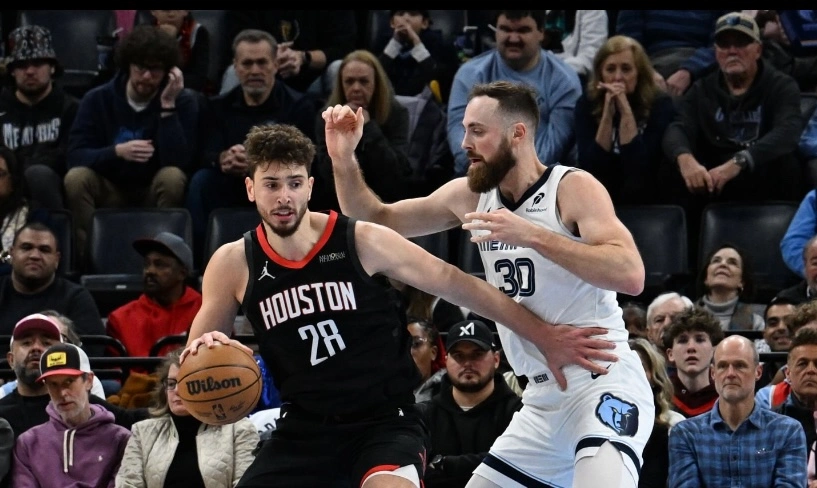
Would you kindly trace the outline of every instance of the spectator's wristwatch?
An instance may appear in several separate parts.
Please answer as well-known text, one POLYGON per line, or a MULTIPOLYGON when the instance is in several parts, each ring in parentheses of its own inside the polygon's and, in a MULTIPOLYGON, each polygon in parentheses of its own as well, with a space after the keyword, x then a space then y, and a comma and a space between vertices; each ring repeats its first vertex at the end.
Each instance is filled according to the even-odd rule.
POLYGON ((745 170, 748 167, 749 163, 748 159, 745 154, 739 153, 738 153, 733 156, 733 160, 735 164, 739 167, 741 171, 745 170))

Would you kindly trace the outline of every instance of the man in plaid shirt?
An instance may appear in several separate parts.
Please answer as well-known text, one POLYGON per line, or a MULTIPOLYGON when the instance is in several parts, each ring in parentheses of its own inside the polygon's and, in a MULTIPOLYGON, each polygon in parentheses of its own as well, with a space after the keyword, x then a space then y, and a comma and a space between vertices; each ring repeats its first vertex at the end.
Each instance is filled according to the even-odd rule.
POLYGON ((794 420, 756 405, 754 398, 754 387, 762 372, 758 354, 751 341, 743 336, 733 335, 725 339, 716 347, 711 372, 719 398, 709 412, 681 421, 673 427, 669 439, 669 488, 712 486, 717 487, 806 487, 807 449, 803 428, 794 420))

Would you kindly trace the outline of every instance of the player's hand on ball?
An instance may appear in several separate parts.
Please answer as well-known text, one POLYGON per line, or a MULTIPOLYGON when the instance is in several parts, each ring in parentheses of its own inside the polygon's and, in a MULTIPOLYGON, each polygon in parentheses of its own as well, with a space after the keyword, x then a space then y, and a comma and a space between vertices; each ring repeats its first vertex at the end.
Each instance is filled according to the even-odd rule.
POLYGON ((209 348, 215 347, 215 343, 218 342, 224 344, 234 344, 252 356, 255 352, 250 348, 235 340, 230 339, 226 334, 218 331, 203 333, 200 337, 192 341, 183 351, 180 357, 180 363, 181 365, 188 354, 196 354, 199 347, 203 345, 209 348))

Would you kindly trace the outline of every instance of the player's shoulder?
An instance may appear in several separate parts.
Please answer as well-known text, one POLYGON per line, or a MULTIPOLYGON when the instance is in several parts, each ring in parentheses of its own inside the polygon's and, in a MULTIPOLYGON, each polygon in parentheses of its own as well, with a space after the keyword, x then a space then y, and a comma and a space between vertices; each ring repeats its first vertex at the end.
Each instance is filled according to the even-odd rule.
POLYGON ((234 241, 223 244, 214 252, 208 263, 208 269, 211 265, 216 267, 229 266, 235 266, 242 263, 246 266, 246 262, 243 237, 234 241))

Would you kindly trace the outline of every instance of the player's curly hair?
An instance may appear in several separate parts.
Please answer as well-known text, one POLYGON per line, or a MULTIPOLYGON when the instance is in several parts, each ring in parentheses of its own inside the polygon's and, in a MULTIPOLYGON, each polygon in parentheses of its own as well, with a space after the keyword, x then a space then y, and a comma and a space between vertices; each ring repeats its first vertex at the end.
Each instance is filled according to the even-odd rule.
POLYGON ((311 169, 316 150, 314 143, 302 132, 296 127, 286 124, 257 125, 251 129, 244 143, 247 154, 248 165, 247 170, 247 175, 252 177, 260 166, 265 167, 272 163, 295 167, 300 166, 305 166, 308 175, 311 175, 311 169))

